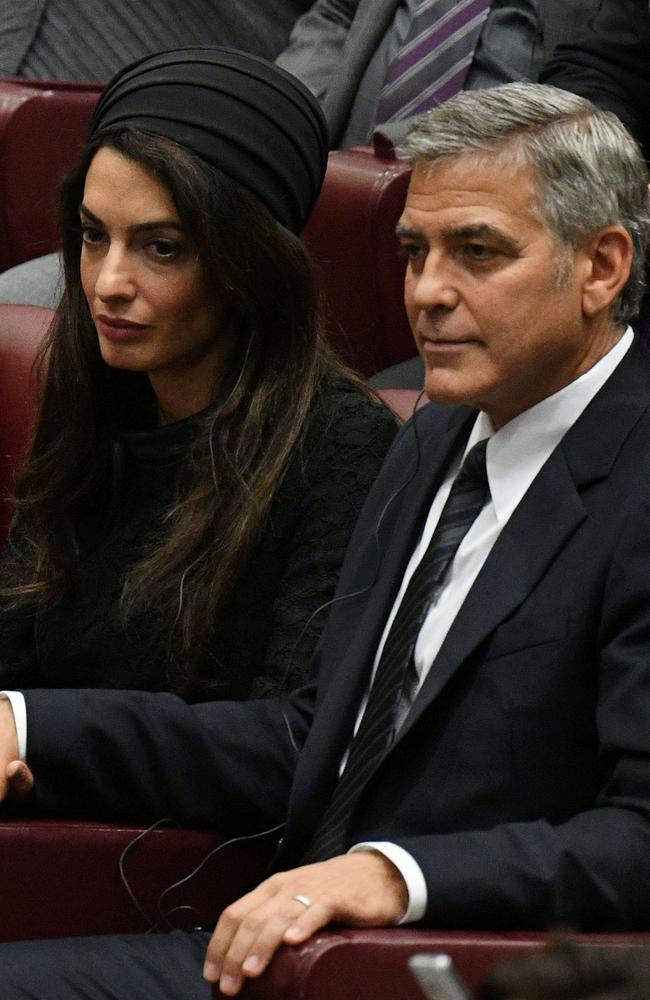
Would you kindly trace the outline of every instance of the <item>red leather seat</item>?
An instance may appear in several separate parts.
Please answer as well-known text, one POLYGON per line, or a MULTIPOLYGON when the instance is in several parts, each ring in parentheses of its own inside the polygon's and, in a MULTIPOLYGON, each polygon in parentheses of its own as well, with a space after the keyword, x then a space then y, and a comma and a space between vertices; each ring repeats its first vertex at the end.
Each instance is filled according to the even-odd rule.
POLYGON ((369 375, 415 355, 415 348, 403 306, 403 285, 404 265, 399 259, 395 228, 403 207, 411 169, 406 164, 396 159, 391 149, 385 149, 380 156, 367 148, 331 152, 323 188, 303 236, 316 262, 325 298, 330 307, 329 334, 333 345, 352 366, 369 375))
POLYGON ((9 498, 13 495, 15 470, 25 452, 33 424, 35 404, 35 384, 33 366, 38 347, 53 317, 52 310, 32 306, 0 304, 0 549, 3 544, 12 513, 12 506, 9 498))
POLYGON ((225 906, 257 884, 268 861, 274 841, 267 838, 230 844, 219 834, 175 828, 159 828, 149 831, 128 825, 66 820, 13 820, 0 823, 0 937, 1 941, 157 930, 211 926, 225 906))
POLYGON ((428 402, 428 398, 424 392, 416 389, 392 388, 381 388, 376 390, 377 394, 393 412, 397 418, 399 423, 405 422, 413 416, 415 411, 428 402))
POLYGON ((0 80, 0 226, 2 230, 0 245, 0 271, 56 249, 58 245, 55 202, 58 183, 75 162, 84 139, 93 109, 101 89, 101 85, 25 80, 0 80))
MULTIPOLYGON (((460 976, 470 990, 476 989, 497 964, 543 945, 547 937, 540 933, 449 932, 442 930, 373 929, 369 930, 335 930, 322 932, 301 946, 281 949, 264 975, 258 980, 251 980, 246 987, 246 997, 252 1000, 370 1000, 423 1000, 423 995, 408 968, 408 957, 419 952, 442 952, 450 955, 460 976)), ((650 934, 625 935, 576 935, 576 941, 594 945, 650 945, 650 934)), ((222 995, 216 988, 213 993, 215 1000, 222 995)))

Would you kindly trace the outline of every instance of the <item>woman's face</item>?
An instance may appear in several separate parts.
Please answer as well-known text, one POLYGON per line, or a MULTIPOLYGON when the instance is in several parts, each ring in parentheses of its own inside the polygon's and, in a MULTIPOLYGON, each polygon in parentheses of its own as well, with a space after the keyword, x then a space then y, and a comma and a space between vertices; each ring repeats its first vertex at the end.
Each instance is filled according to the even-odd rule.
POLYGON ((223 302, 207 286, 193 240, 182 224, 168 188, 147 169, 108 147, 99 148, 87 172, 80 214, 82 233, 81 282, 97 332, 103 360, 112 367, 147 373, 158 399, 163 419, 178 419, 206 407, 212 399, 230 349, 231 338, 223 332, 223 302))

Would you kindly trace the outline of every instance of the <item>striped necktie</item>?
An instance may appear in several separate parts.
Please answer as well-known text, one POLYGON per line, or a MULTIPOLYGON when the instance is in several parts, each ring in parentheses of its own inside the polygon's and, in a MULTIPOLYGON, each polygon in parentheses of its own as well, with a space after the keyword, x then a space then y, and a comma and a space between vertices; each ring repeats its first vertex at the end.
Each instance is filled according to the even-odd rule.
POLYGON ((437 106, 462 90, 478 40, 492 0, 420 0, 406 38, 390 68, 379 98, 375 118, 376 123, 405 118, 425 111, 437 106))
POLYGON ((475 445, 467 455, 452 487, 429 545, 410 580, 388 634, 370 690, 367 705, 357 732, 352 741, 346 766, 336 785, 332 798, 322 818, 311 845, 301 863, 307 863, 332 857, 343 852, 350 815, 360 795, 386 754, 394 735, 396 713, 403 688, 407 680, 416 641, 423 621, 430 606, 436 599, 444 577, 462 540, 484 505, 489 493, 486 466, 487 439, 475 445))

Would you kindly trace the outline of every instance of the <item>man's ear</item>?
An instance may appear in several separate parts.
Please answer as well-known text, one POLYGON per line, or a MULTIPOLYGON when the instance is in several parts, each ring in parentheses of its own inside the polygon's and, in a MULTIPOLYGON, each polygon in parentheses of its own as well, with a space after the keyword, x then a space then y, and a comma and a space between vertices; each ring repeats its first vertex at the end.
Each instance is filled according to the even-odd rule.
POLYGON ((607 309, 623 289, 629 277, 633 258, 633 246, 631 238, 627 231, 621 226, 607 226, 589 238, 583 248, 589 264, 583 286, 582 308, 585 316, 593 317, 607 309))

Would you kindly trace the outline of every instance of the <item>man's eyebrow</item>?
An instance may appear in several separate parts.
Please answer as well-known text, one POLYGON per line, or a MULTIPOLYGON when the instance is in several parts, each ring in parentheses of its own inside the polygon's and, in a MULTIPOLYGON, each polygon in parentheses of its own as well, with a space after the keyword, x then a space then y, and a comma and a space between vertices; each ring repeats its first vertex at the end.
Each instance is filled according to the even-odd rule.
POLYGON ((501 245, 516 250, 520 250, 520 244, 514 239, 501 230, 484 223, 479 223, 446 229, 442 235, 447 239, 490 239, 497 242, 501 245))
MULTIPOLYGON (((184 227, 179 221, 172 219, 159 219, 135 224, 128 227, 128 232, 133 233, 164 229, 174 229, 180 232, 184 232, 184 227)), ((99 226, 104 226, 102 220, 97 216, 82 203, 79 206, 79 211, 92 222, 99 226)))
POLYGON ((414 239, 421 238, 422 234, 419 230, 414 229, 398 222, 396 226, 395 233, 398 238, 410 238, 414 239))

